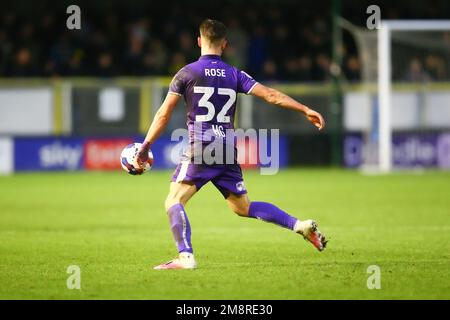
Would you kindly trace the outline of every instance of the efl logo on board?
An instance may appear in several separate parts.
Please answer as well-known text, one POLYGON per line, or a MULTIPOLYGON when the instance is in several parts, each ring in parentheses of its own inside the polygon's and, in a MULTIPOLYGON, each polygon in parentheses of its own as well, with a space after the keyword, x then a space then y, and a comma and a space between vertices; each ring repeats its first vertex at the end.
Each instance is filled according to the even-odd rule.
POLYGON ((126 145, 132 143, 132 139, 88 139, 85 144, 85 168, 89 170, 113 170, 121 168, 120 161, 120 156, 121 152, 126 145))

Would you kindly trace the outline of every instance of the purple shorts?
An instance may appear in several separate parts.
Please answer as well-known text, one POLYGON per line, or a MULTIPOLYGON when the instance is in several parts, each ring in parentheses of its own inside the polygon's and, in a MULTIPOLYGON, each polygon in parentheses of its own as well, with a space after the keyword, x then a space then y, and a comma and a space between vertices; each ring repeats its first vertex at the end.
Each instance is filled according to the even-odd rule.
POLYGON ((187 161, 181 161, 178 165, 171 179, 172 182, 187 182, 195 185, 198 190, 210 180, 226 199, 231 193, 238 195, 246 194, 247 192, 243 180, 242 170, 239 164, 229 164, 215 165, 197 164, 187 161))

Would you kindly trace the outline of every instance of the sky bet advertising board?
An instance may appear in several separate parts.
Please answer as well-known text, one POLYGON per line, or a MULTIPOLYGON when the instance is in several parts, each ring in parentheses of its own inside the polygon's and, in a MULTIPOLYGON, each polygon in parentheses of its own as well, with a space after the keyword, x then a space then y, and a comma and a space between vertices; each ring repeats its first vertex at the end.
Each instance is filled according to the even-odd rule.
POLYGON ((45 138, 18 138, 14 139, 14 169, 17 171, 54 171, 65 170, 72 171, 81 169, 83 166, 83 139, 77 138, 57 138, 47 137, 45 138))
MULTIPOLYGON (((135 141, 142 141, 142 137, 110 138, 65 138, 43 137, 30 138, 20 137, 14 139, 14 150, 13 159, 15 171, 63 171, 88 170, 120 170, 120 153, 125 146, 135 141)), ((155 157, 154 169, 168 169, 176 167, 172 160, 177 160, 176 154, 178 149, 182 149, 178 142, 171 141, 167 138, 161 137, 152 147, 155 157)))
MULTIPOLYGON (((142 142, 144 137, 137 136, 133 137, 103 138, 46 137, 18 137, 12 140, 13 144, 13 155, 14 171, 65 171, 88 170, 120 170, 120 154, 124 147, 133 142, 142 142)), ((269 167, 273 165, 283 167, 287 165, 287 152, 286 137, 280 136, 277 150, 273 149, 269 140, 268 148, 261 148, 259 139, 238 141, 237 145, 238 151, 238 159, 244 168, 269 167), (257 159, 255 163, 248 160, 257 159)), ((178 163, 187 146, 187 139, 172 139, 167 136, 159 138, 152 147, 154 158, 153 169, 174 169, 178 163)))

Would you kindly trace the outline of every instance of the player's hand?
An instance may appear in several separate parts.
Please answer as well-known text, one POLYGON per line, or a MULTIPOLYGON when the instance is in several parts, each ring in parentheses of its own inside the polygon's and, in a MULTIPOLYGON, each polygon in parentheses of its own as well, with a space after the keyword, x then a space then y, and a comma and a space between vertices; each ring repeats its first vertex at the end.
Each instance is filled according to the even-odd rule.
POLYGON ((150 148, 150 144, 146 142, 144 142, 141 147, 138 151, 135 158, 134 164, 133 164, 136 169, 141 169, 143 173, 144 166, 145 168, 145 163, 148 162, 149 158, 149 154, 148 153, 150 148))
POLYGON ((311 109, 308 109, 305 114, 308 120, 320 130, 322 130, 325 126, 325 121, 320 113, 317 112, 311 109))

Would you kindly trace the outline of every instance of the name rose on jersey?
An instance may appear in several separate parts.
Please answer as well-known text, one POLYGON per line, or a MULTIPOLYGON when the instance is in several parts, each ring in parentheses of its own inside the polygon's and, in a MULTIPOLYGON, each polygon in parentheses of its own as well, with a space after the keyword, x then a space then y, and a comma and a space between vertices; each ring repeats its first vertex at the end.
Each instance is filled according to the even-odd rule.
POLYGON ((222 77, 226 77, 226 70, 224 69, 204 69, 204 72, 205 76, 211 76, 222 77))

